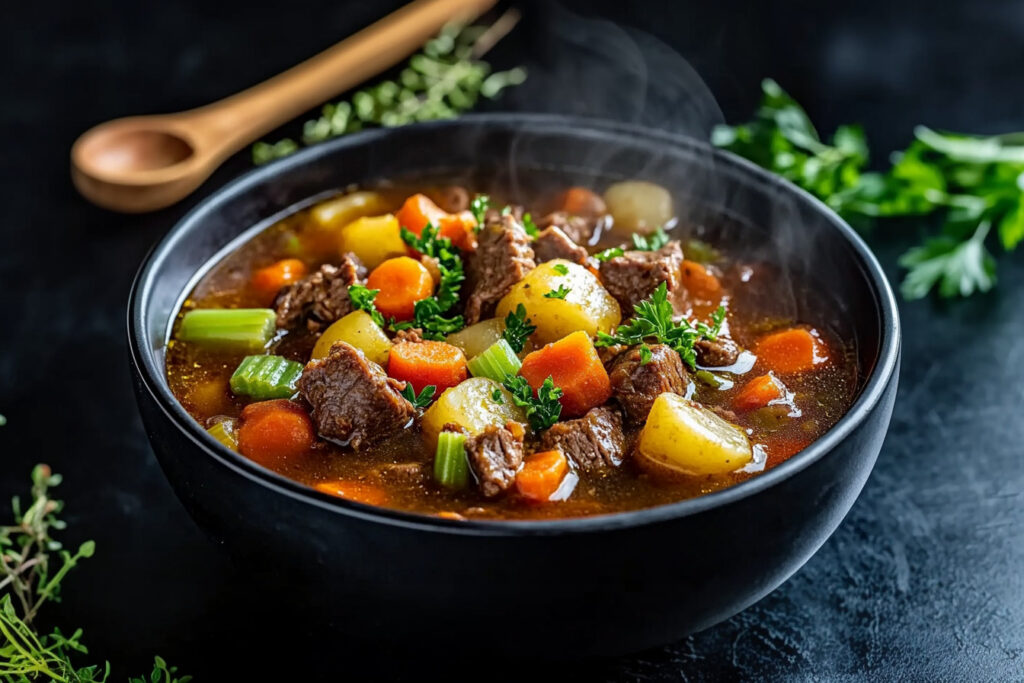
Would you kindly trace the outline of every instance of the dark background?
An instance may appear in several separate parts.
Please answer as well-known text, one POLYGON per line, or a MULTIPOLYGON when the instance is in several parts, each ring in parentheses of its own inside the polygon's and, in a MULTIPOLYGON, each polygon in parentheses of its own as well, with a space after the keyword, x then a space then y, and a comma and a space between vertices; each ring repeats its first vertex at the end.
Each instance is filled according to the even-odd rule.
MULTIPOLYGON (((232 568, 191 522, 174 498, 150 451, 130 393, 124 329, 125 303, 133 274, 147 250, 196 201, 249 167, 247 153, 239 154, 183 205, 146 216, 120 216, 96 209, 75 195, 68 178, 68 150, 76 135, 95 123, 121 115, 179 110, 218 99, 302 60, 390 10, 398 2, 119 2, 18 3, 4 11, 0 114, 0 410, 10 422, 0 430, 0 494, 24 493, 32 463, 46 461, 65 475, 69 545, 95 537, 98 554, 69 576, 65 601, 44 614, 57 624, 82 626, 94 658, 114 660, 116 681, 145 668, 157 653, 204 681, 276 678, 297 681, 311 665, 347 678, 387 677, 427 678, 453 663, 450 654, 410 660, 398 652, 371 659, 338 643, 336 652, 309 651, 288 640, 289 622, 255 626, 289 597, 287 585, 275 594, 252 591, 244 568, 232 568)), ((526 668, 505 661, 498 670, 505 676, 576 675, 586 679, 832 678, 856 673, 891 679, 1003 679, 1024 677, 1024 390, 1022 386, 1024 265, 1002 257, 998 291, 966 302, 900 302, 906 339, 901 388, 889 436, 867 487, 843 525, 803 570, 765 600, 724 623, 669 647, 624 658, 526 668)), ((824 131, 849 120, 864 122, 877 160, 907 142, 914 124, 987 133, 1024 129, 1024 3, 992 0, 839 2, 637 1, 524 4, 525 22, 490 57, 499 69, 523 62, 532 70, 529 82, 491 108, 581 112, 688 130, 704 128, 718 116, 682 58, 698 70, 729 121, 746 119, 755 106, 760 78, 773 75, 803 103, 824 131), (630 26, 648 35, 622 30, 604 19, 630 26)), ((923 226, 878 229, 870 240, 895 283, 895 259, 923 226)), ((468 667, 461 672, 480 679, 483 670, 468 667)))

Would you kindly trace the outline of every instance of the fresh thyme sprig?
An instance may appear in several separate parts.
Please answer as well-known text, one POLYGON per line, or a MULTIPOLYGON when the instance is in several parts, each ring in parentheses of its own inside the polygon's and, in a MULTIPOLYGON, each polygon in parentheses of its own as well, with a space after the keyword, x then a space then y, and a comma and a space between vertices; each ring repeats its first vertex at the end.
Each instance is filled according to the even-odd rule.
POLYGON ((527 73, 520 67, 492 73, 490 65, 481 59, 482 55, 515 24, 519 16, 511 10, 491 27, 448 25, 419 52, 411 57, 396 80, 387 80, 355 92, 350 99, 325 105, 319 118, 305 122, 300 142, 287 138, 273 143, 259 142, 252 147, 253 163, 260 164, 294 153, 301 145, 309 145, 370 127, 392 127, 418 122, 453 118, 473 108, 480 98, 494 99, 506 88, 521 84, 527 73))

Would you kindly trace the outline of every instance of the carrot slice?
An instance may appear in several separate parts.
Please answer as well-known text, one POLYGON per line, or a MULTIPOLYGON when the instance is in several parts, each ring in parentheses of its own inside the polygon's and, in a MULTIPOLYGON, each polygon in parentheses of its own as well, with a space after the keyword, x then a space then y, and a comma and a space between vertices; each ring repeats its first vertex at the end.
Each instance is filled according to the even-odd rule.
POLYGON ((379 486, 361 481, 339 479, 315 483, 313 487, 320 492, 354 501, 371 505, 382 505, 386 503, 389 497, 387 491, 379 486))
POLYGON ((443 342, 435 341, 425 341, 417 342, 403 341, 394 345, 390 350, 388 362, 388 374, 393 378, 411 383, 417 394, 426 386, 433 385, 437 387, 435 397, 446 389, 457 385, 468 377, 466 358, 461 348, 443 342))
POLYGON ((430 198, 422 194, 414 194, 407 199, 396 215, 401 226, 406 228, 418 236, 422 234, 423 229, 428 223, 438 228, 440 236, 450 238, 453 244, 463 250, 472 250, 475 246, 475 237, 473 229, 476 223, 471 212, 466 211, 458 214, 449 214, 436 205, 430 198))
POLYGON ((683 285, 692 296, 703 301, 717 301, 721 299, 722 293, 722 287, 717 277, 711 273, 700 263, 688 260, 683 260, 681 269, 683 285))
POLYGON ((291 258, 281 260, 269 266, 257 270, 252 274, 251 285, 253 289, 263 295, 273 296, 284 286, 300 279, 307 274, 307 267, 301 260, 291 258))
POLYGON ((260 464, 269 467, 278 466, 303 455, 313 446, 316 436, 311 419, 302 407, 286 398, 250 404, 243 409, 238 430, 238 448, 240 453, 260 464))
POLYGON ((760 363, 779 374, 787 374, 804 372, 828 361, 828 350, 815 331, 801 328, 792 328, 784 331, 774 333, 762 338, 756 345, 754 351, 760 363))
POLYGON ((609 377, 589 336, 584 331, 578 331, 527 355, 524 359, 520 373, 536 392, 548 376, 552 377, 554 384, 564 392, 560 400, 564 417, 580 417, 592 408, 602 404, 610 398, 612 391, 609 377))
POLYGON ((530 500, 540 502, 547 501, 557 490, 569 469, 568 460, 558 449, 535 453, 525 458, 521 469, 516 475, 515 483, 519 494, 530 500))
POLYGON ((561 197, 560 206, 562 210, 572 215, 581 216, 596 216, 606 212, 606 204, 600 196, 587 188, 579 186, 574 186, 565 191, 561 197))
POLYGON ((394 317, 399 320, 409 320, 413 318, 415 303, 432 295, 434 288, 434 280, 429 271, 422 263, 409 257, 403 256, 386 260, 370 273, 366 287, 379 290, 374 304, 385 317, 394 317))
POLYGON ((733 410, 744 412, 755 410, 767 406, 772 401, 785 398, 786 388, 773 374, 769 373, 753 379, 746 383, 734 397, 731 402, 733 410))

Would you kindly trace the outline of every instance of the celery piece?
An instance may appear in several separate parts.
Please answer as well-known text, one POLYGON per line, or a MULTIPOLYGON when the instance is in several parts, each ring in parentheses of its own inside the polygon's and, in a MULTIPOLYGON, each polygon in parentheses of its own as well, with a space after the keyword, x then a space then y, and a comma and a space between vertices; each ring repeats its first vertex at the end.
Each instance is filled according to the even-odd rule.
POLYGON ((197 309, 186 312, 183 317, 178 332, 178 339, 184 341, 225 350, 254 352, 264 348, 273 336, 276 328, 276 313, 270 309, 197 309))
POLYGON ((246 356, 232 375, 229 382, 232 391, 237 395, 245 395, 259 400, 292 397, 296 392, 296 383, 303 370, 303 364, 278 356, 264 355, 260 356, 246 356))
POLYGON ((237 452, 237 444, 236 421, 232 419, 218 421, 206 431, 218 441, 230 449, 237 452))
POLYGON ((437 447, 434 464, 434 475, 436 480, 445 487, 456 489, 461 489, 467 486, 469 479, 469 467, 465 451, 466 435, 460 432, 442 431, 438 436, 437 447))
POLYGON ((517 375, 522 364, 510 345, 505 339, 500 339, 468 362, 468 368, 473 375, 479 377, 485 377, 501 383, 508 377, 517 375))

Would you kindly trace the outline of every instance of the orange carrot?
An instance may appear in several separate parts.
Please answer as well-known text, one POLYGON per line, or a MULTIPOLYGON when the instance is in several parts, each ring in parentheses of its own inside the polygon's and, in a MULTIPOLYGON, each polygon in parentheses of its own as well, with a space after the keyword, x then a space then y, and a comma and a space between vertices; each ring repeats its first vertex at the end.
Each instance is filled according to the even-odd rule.
POLYGON ((548 501, 553 493, 557 490, 569 469, 567 457, 557 450, 552 450, 532 454, 525 458, 522 467, 516 475, 515 483, 519 494, 530 500, 539 502, 548 501))
POLYGON ((754 351, 758 358, 758 362, 767 368, 781 374, 799 373, 811 370, 816 366, 829 361, 827 348, 814 331, 801 328, 792 328, 784 331, 774 333, 762 338, 756 345, 754 351))
POLYGON ((467 370, 466 357, 460 348, 443 342, 426 340, 419 342, 402 341, 394 345, 390 350, 388 362, 388 374, 393 378, 411 383, 417 394, 426 386, 433 385, 437 387, 435 397, 446 389, 455 386, 467 378, 467 370))
POLYGON ((560 208, 571 215, 582 216, 594 216, 606 213, 606 205, 601 197, 587 188, 575 186, 565 191, 561 197, 560 208))
POLYGON ((701 264, 694 261, 684 260, 682 264, 682 282, 687 291, 694 297, 699 300, 715 302, 720 300, 722 295, 722 287, 717 277, 711 273, 701 264))
POLYGON ((374 302, 379 311, 386 317, 392 316, 399 320, 409 320, 413 318, 415 302, 430 297, 434 289, 434 280, 429 271, 422 263, 409 257, 404 256, 388 259, 382 263, 369 274, 366 287, 379 290, 374 302))
POLYGON ((281 260, 269 266, 256 270, 253 274, 251 280, 251 287, 261 294, 269 297, 275 295, 284 286, 300 279, 306 275, 307 269, 305 265, 301 260, 290 258, 281 260))
POLYGON ((527 355, 524 359, 520 373, 536 391, 548 376, 552 377, 553 383, 564 391, 561 400, 564 417, 580 417, 590 409, 606 402, 610 397, 612 392, 609 377, 587 332, 578 331, 527 355))
POLYGON ((428 223, 438 228, 440 236, 449 238, 455 246, 465 250, 472 250, 475 246, 475 238, 473 230, 476 224, 471 212, 465 211, 458 214, 449 214, 436 205, 430 198, 422 194, 414 194, 408 198, 396 215, 400 225, 419 236, 428 223))
POLYGON ((786 388, 773 374, 769 373, 748 381, 732 399, 731 404, 733 409, 740 412, 752 411, 766 406, 772 401, 785 398, 786 388))
POLYGON ((312 447, 315 440, 315 431, 309 416, 301 406, 287 399, 280 399, 250 404, 243 409, 237 434, 239 452, 260 464, 268 467, 279 466, 304 454, 312 447))
POLYGON ((386 503, 389 497, 387 491, 380 486, 356 480, 337 479, 317 483, 312 487, 323 493, 370 505, 382 505, 386 503))

